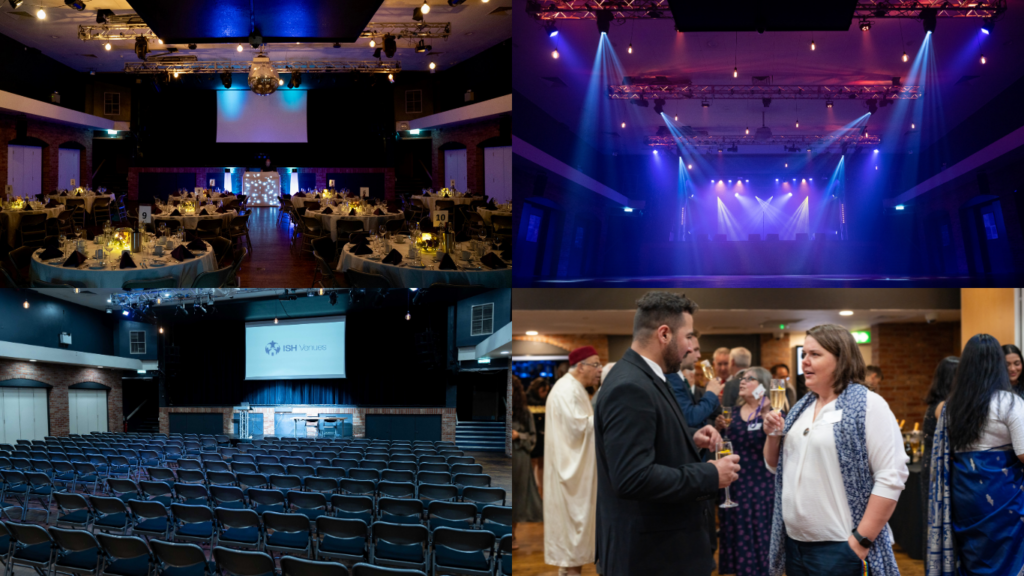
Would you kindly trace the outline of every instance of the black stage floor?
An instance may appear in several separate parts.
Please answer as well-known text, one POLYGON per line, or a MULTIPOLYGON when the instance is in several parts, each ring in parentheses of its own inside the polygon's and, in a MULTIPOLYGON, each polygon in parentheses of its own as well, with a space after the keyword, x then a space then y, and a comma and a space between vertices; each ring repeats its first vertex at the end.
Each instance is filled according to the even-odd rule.
POLYGON ((694 276, 677 275, 669 276, 605 277, 571 278, 515 278, 512 285, 517 288, 728 288, 937 288, 1018 287, 1024 286, 1024 277, 1009 276, 920 277, 869 275, 712 275, 694 276))

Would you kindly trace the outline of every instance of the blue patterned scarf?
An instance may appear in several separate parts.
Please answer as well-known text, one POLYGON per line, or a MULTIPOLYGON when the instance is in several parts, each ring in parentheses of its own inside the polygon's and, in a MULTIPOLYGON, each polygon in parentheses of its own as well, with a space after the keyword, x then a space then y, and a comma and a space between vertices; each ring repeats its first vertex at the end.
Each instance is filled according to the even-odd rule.
MULTIPOLYGON (((866 448, 865 424, 867 396, 867 387, 852 382, 836 400, 836 410, 842 410, 843 417, 833 428, 845 490, 854 524, 850 527, 851 533, 863 518, 874 483, 866 448)), ((784 438, 780 445, 780 455, 776 473, 775 500, 770 551, 770 576, 783 576, 785 569, 785 546, 786 532, 782 512, 784 438)), ((892 538, 887 523, 875 540, 876 544, 869 550, 868 561, 871 574, 882 576, 900 576, 891 544, 892 538)), ((787 434, 805 409, 814 405, 818 397, 810 391, 792 409, 786 418, 785 430, 787 434)))
POLYGON ((929 481, 928 508, 928 527, 926 565, 926 575, 931 576, 953 576, 956 572, 956 554, 954 544, 951 517, 950 470, 950 449, 946 419, 946 407, 943 406, 934 432, 929 481))

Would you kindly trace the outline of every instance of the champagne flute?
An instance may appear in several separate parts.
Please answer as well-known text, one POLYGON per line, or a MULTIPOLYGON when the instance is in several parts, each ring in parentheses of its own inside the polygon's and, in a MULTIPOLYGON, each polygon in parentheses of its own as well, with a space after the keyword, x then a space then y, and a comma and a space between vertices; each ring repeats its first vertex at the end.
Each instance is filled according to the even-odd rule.
MULTIPOLYGON (((773 379, 770 384, 771 388, 769 392, 771 405, 772 409, 781 413, 786 406, 787 402, 786 393, 785 380, 779 379, 773 379)), ((776 436, 783 436, 786 434, 781 430, 777 430, 769 435, 776 436)))
POLYGON ((722 415, 725 420, 725 425, 727 429, 731 426, 732 418, 732 407, 722 407, 722 415))
POLYGON ((707 382, 715 378, 715 374, 712 366, 710 360, 704 359, 699 364, 703 374, 707 382))
MULTIPOLYGON (((716 452, 716 458, 720 460, 732 454, 733 452, 732 443, 728 441, 721 441, 718 445, 716 452)), ((729 487, 725 487, 725 502, 721 503, 719 508, 732 508, 738 506, 738 504, 730 499, 729 487)))

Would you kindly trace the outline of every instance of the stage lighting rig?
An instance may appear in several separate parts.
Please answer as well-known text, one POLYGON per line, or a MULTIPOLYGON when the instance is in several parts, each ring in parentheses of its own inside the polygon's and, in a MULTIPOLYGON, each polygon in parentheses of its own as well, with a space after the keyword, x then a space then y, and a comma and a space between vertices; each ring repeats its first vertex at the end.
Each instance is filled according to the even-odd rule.
POLYGON ((297 88, 301 85, 302 79, 301 72, 297 71, 292 72, 290 80, 288 84, 289 88, 297 88))
POLYGON ((649 101, 644 98, 639 98, 641 99, 634 100, 632 101, 634 105, 636 105, 639 107, 643 108, 647 108, 649 105, 649 101))
POLYGON ((872 22, 867 19, 860 19, 859 26, 862 32, 869 32, 872 27, 872 22))
POLYGON ((876 113, 878 109, 878 101, 873 98, 868 100, 867 101, 867 106, 870 114, 876 113))
POLYGON ((82 11, 85 9, 85 5, 84 1, 80 0, 64 0, 65 5, 77 11, 82 11))
POLYGON ((660 116, 663 112, 663 108, 666 102, 662 99, 654 99, 654 112, 660 116))
POLYGON ((596 13, 596 22, 599 34, 603 34, 607 35, 610 29, 610 24, 614 18, 612 12, 608 11, 600 11, 596 13))
POLYGON ((701 102, 702 108, 709 108, 710 106, 710 102, 707 98, 703 98, 701 102))
POLYGON ((223 85, 225 89, 230 89, 232 85, 232 73, 225 71, 220 74, 220 78, 223 85))
POLYGON ((558 30, 556 25, 552 20, 544 24, 544 29, 549 37, 554 37, 558 35, 558 30))
POLYGON ((922 21, 923 28, 926 33, 934 33, 937 22, 937 10, 934 8, 925 8, 921 10, 919 17, 922 21))
POLYGON ((826 103, 826 107, 830 109, 833 108, 833 104, 834 104, 832 100, 827 100, 826 103))
POLYGON ((13 10, 17 10, 23 4, 24 0, 8 0, 8 3, 13 10))
POLYGON ((981 28, 983 33, 987 34, 987 35, 992 33, 994 26, 994 18, 985 18, 981 28))
POLYGON ((107 24, 114 15, 113 11, 108 9, 98 9, 96 17, 96 24, 107 24))
POLYGON ((412 18, 414 21, 421 22, 423 21, 423 14, 420 7, 418 7, 414 9, 413 17, 412 18))
POLYGON ((383 42, 384 48, 384 54, 389 58, 393 58, 396 52, 397 48, 397 44, 395 36, 389 34, 385 34, 383 42))
POLYGON ((378 59, 378 61, 381 57, 382 52, 382 48, 381 47, 377 47, 374 51, 373 53, 373 57, 378 59))
POLYGON ((259 49, 263 43, 263 38, 259 28, 257 26, 250 34, 248 38, 248 42, 253 49, 259 49))
POLYGON ((147 55, 149 51, 148 46, 148 42, 144 36, 137 36, 135 43, 135 53, 139 59, 145 61, 147 55))
POLYGON ((429 45, 425 45, 425 40, 420 40, 415 49, 417 53, 424 53, 429 52, 433 47, 429 45))

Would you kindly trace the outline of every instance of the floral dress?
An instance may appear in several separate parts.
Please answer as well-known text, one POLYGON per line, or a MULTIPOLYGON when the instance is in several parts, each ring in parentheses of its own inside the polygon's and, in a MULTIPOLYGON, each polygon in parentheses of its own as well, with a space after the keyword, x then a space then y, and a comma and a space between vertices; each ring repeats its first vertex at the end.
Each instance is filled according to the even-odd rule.
MULTIPOLYGON (((722 436, 732 442, 734 453, 739 455, 743 467, 738 479, 730 487, 730 498, 739 505, 733 508, 718 508, 720 529, 719 540, 719 573, 743 576, 767 576, 769 572, 769 557, 774 500, 774 475, 769 472, 764 464, 763 449, 766 437, 763 427, 763 417, 757 412, 747 419, 741 418, 740 409, 736 407, 730 426, 722 436)), ((724 502, 724 490, 720 490, 719 501, 724 502)))

